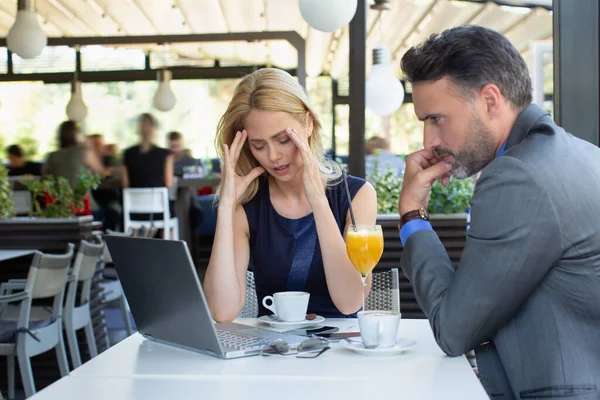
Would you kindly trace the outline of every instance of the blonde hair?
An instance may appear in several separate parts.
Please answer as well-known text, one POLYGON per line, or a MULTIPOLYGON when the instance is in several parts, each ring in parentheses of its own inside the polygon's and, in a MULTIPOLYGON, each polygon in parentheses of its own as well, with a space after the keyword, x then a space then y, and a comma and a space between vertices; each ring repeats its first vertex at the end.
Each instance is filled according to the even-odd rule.
MULTIPOLYGON (((305 127, 307 123, 307 111, 312 119, 312 133, 308 139, 309 146, 318 163, 322 177, 328 184, 341 178, 341 170, 335 162, 326 159, 321 141, 321 124, 319 119, 309 102, 305 91, 295 79, 285 71, 273 68, 264 68, 245 76, 235 89, 232 99, 217 126, 215 145, 219 158, 223 160, 223 144, 232 145, 236 132, 244 130, 244 121, 252 110, 283 112, 288 114, 305 127)), ((247 175, 252 169, 260 165, 251 152, 247 142, 241 151, 236 168, 236 172, 243 176, 247 175)), ((259 180, 254 180, 240 199, 241 204, 248 202, 256 195, 259 187, 259 180)))

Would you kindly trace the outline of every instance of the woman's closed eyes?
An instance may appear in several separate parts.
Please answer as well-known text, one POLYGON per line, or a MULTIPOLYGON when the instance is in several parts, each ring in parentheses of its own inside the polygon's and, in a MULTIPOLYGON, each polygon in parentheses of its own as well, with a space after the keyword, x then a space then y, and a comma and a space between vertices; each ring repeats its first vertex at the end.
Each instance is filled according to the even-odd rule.
MULTIPOLYGON (((290 142, 291 140, 289 137, 287 138, 282 140, 278 140, 277 142, 282 145, 284 145, 290 142)), ((257 150, 261 150, 265 148, 265 145, 263 144, 261 145, 253 145, 254 149, 257 150)))

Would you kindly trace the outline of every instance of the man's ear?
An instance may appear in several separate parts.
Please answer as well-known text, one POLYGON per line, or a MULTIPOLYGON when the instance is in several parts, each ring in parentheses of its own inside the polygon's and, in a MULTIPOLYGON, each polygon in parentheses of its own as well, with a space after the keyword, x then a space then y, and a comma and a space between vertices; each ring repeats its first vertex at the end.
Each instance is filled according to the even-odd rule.
POLYGON ((489 117, 492 118, 498 114, 502 99, 503 96, 498 86, 494 84, 487 84, 481 89, 480 93, 483 98, 485 102, 486 107, 486 111, 489 117))

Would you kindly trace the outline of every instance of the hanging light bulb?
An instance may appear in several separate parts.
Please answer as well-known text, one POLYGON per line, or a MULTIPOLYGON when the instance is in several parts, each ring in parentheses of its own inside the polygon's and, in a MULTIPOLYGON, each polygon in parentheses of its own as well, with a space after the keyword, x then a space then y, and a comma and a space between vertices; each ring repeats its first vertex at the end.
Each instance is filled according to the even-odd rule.
POLYGON ((153 104, 155 108, 161 111, 170 111, 175 106, 176 102, 176 98, 171 88, 170 83, 172 75, 171 71, 167 70, 159 70, 157 76, 159 83, 159 85, 153 100, 153 104))
POLYGON ((370 76, 366 83, 366 106, 380 116, 386 116, 397 110, 401 105, 404 99, 404 89, 400 81, 396 76, 391 61, 391 57, 389 49, 385 46, 381 46, 373 49, 373 64, 370 76))
POLYGON ((83 121, 86 117, 88 112, 88 108, 83 100, 81 88, 81 82, 75 79, 71 84, 71 98, 67 105, 66 110, 66 114, 69 119, 73 121, 79 122, 83 121))
POLYGON ((10 29, 6 39, 8 49, 14 53, 25 59, 30 59, 39 56, 47 43, 47 39, 38 22, 36 13, 34 0, 18 0, 18 6, 16 18, 14 24, 10 29))
POLYGON ((299 0, 299 6, 302 17, 310 26, 320 31, 327 32, 333 32, 349 23, 355 15, 357 8, 358 0, 299 0))

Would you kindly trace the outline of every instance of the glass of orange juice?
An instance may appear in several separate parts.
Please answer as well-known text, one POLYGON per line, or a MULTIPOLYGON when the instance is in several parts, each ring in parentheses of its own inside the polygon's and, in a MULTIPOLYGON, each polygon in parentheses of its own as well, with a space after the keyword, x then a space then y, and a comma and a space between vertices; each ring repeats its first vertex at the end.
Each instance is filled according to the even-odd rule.
POLYGON ((346 241, 346 249, 350 260, 355 268, 361 275, 363 286, 363 310, 365 310, 366 300, 367 277, 375 267, 380 260, 383 250, 384 244, 382 230, 380 225, 350 225, 347 232, 346 241))

